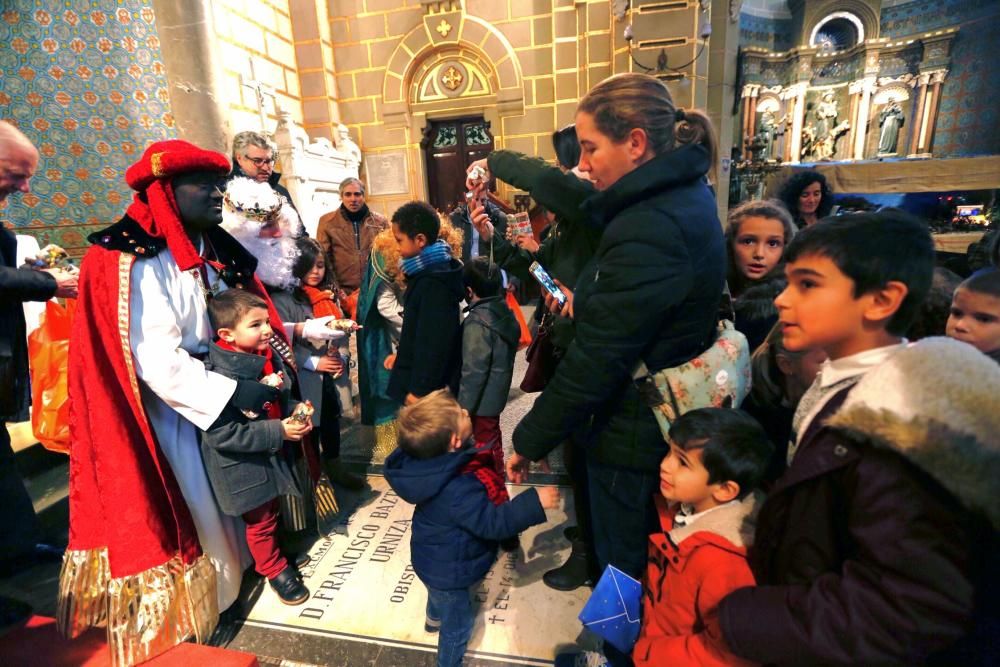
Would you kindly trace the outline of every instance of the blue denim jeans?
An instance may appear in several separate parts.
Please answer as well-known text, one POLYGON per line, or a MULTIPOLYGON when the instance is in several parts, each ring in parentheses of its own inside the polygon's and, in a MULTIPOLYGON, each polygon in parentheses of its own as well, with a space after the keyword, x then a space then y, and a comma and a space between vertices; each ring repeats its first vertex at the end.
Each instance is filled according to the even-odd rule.
POLYGON ((441 621, 438 640, 438 667, 460 667, 474 624, 473 607, 468 589, 450 590, 442 590, 428 587, 428 598, 426 613, 428 618, 441 621))
MULTIPOLYGON (((603 465, 588 460, 588 472, 595 551, 601 572, 610 564, 641 581, 645 573, 648 556, 648 535, 657 530, 659 525, 654 500, 659 484, 659 470, 640 471, 603 465)), ((628 667, 633 664, 629 656, 622 653, 606 642, 603 653, 612 667, 628 667)))

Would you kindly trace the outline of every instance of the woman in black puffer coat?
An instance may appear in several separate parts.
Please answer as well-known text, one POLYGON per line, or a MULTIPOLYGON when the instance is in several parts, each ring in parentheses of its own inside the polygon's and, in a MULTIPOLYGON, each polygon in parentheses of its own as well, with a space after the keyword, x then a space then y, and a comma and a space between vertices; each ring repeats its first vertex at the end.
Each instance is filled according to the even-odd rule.
POLYGON ((717 149, 711 122, 703 112, 676 110, 664 83, 642 74, 621 74, 599 83, 580 103, 575 120, 582 151, 579 168, 594 180, 597 191, 582 207, 604 228, 596 253, 578 275, 574 299, 564 309, 575 317, 575 336, 551 381, 513 433, 514 453, 508 461, 508 473, 515 481, 523 478, 529 461, 543 458, 581 424, 591 423, 585 443, 596 554, 602 570, 609 563, 640 579, 647 559, 647 535, 657 527, 653 496, 659 485, 659 464, 668 450, 649 407, 641 403, 630 376, 641 359, 652 371, 685 363, 706 350, 715 340, 719 304, 725 281, 725 247, 714 196, 705 177, 717 163, 717 149))

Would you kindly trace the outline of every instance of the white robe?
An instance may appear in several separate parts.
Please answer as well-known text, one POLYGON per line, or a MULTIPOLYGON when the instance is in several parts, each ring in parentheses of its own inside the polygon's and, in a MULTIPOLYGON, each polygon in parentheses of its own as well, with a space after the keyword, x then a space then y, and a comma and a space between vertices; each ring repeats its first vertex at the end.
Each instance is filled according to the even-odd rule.
MULTIPOLYGON (((131 273, 130 316, 130 340, 145 409, 158 442, 173 471, 193 518, 203 552, 210 558, 217 572, 219 610, 225 610, 238 598, 243 570, 250 561, 242 519, 221 514, 206 474, 199 447, 197 428, 206 429, 214 422, 231 398, 236 388, 235 380, 207 371, 203 363, 190 354, 207 354, 212 336, 204 295, 198 277, 179 269, 170 251, 164 250, 154 257, 135 261, 131 273)), ((208 266, 210 285, 217 281, 217 273, 208 266)))

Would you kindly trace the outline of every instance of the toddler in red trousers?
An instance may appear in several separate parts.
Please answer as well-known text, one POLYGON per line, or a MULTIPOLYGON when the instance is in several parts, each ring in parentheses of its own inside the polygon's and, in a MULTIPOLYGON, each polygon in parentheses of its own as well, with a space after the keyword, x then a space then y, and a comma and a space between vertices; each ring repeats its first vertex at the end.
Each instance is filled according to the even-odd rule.
POLYGON ((660 466, 660 493, 656 500, 663 531, 650 535, 649 560, 644 586, 641 630, 631 658, 637 667, 660 665, 682 666, 753 665, 729 652, 722 639, 717 616, 718 601, 734 590, 755 583, 745 556, 751 541, 757 501, 754 490, 763 479, 773 447, 759 423, 741 410, 723 408, 702 408, 685 413, 674 422, 670 431, 670 451, 660 466))
POLYGON ((309 596, 298 571, 280 551, 277 538, 278 495, 300 495, 285 445, 287 441, 299 441, 313 428, 308 413, 300 418, 289 401, 291 382, 284 372, 280 356, 271 352, 270 340, 273 336, 267 304, 262 298, 241 289, 229 289, 208 300, 208 315, 219 339, 210 346, 206 368, 237 380, 236 393, 219 417, 201 436, 201 450, 206 472, 222 512, 231 516, 240 516, 245 520, 247 542, 257 573, 265 578, 283 603, 291 605, 303 604, 309 596), (277 389, 277 399, 264 404, 265 411, 260 414, 239 409, 238 394, 260 386, 261 382, 277 389))

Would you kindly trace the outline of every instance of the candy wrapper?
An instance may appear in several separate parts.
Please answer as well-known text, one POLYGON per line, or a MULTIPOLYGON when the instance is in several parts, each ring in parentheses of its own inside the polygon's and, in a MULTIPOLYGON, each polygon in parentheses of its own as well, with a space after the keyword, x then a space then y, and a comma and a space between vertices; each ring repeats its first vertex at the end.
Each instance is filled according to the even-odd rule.
MULTIPOLYGON (((282 371, 277 373, 272 373, 261 378, 259 381, 269 387, 280 388, 283 384, 283 375, 282 371)), ((259 413, 249 410, 240 410, 248 419, 255 419, 259 417, 259 413)))
POLYGON ((67 252, 60 246, 53 244, 49 244, 39 250, 36 256, 32 257, 26 257, 25 261, 25 265, 36 269, 48 269, 57 268, 72 273, 78 273, 79 269, 72 262, 67 252))
POLYGON ((333 319, 328 322, 326 326, 331 329, 347 333, 351 333, 361 328, 355 321, 348 319, 333 319))
POLYGON ((467 177, 470 184, 474 186, 484 183, 487 177, 487 171, 482 167, 477 165, 470 170, 467 177))
POLYGON ((310 419, 314 412, 314 408, 310 400, 305 400, 297 405, 290 417, 291 420, 300 423, 305 423, 310 419))

